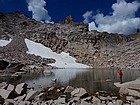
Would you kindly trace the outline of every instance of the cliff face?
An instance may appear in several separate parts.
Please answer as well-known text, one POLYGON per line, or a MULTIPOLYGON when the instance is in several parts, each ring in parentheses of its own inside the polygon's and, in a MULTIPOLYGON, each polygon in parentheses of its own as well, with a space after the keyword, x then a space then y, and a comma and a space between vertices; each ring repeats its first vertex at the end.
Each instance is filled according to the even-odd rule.
MULTIPOLYGON (((42 43, 44 45, 50 48, 54 51, 58 53, 62 52, 62 51, 71 53, 70 54, 70 55, 76 58, 78 62, 92 66, 96 68, 113 67, 134 68, 140 68, 140 53, 139 55, 140 47, 140 33, 137 33, 133 35, 125 36, 126 35, 111 34, 104 32, 101 33, 96 31, 88 31, 88 26, 87 24, 71 22, 69 23, 61 22, 53 24, 48 24, 37 22, 34 20, 29 19, 29 18, 22 14, 18 12, 14 13, 0 13, 0 39, 4 39, 8 40, 8 39, 12 38, 16 40, 21 38, 22 39, 27 38, 36 42, 42 43)), ((25 57, 21 56, 21 54, 25 54, 26 56, 30 56, 24 53, 28 50, 24 44, 24 42, 20 41, 19 42, 15 41, 14 42, 18 43, 22 42, 23 44, 17 44, 22 46, 23 47, 14 47, 17 46, 18 45, 12 44, 10 45, 17 49, 14 53, 23 52, 21 53, 20 53, 18 58, 14 58, 21 61, 25 57)), ((13 52, 12 48, 11 50, 8 46, 5 47, 0 47, 1 48, 0 53, 0 59, 4 59, 12 60, 12 56, 11 59, 10 59, 9 55, 5 56, 5 54, 10 52, 13 53, 13 52), (3 50, 7 48, 8 48, 8 50, 9 51, 3 50)), ((33 63, 35 61, 31 59, 30 59, 33 63)), ((51 60, 50 60, 49 62, 55 62, 51 60)), ((47 60, 43 61, 47 63, 47 60)), ((41 59, 43 58, 39 58, 39 60, 41 59)))

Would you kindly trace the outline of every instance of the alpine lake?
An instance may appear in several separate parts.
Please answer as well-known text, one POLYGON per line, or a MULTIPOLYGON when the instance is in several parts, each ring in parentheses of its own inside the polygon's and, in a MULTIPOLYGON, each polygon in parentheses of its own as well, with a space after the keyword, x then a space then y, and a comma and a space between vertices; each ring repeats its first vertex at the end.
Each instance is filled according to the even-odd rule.
MULTIPOLYGON (((30 87, 34 87, 35 89, 39 89, 44 88, 51 85, 53 81, 51 80, 55 79, 57 84, 59 84, 63 86, 67 86, 80 87, 84 88, 89 92, 93 93, 99 91, 105 91, 109 93, 118 93, 119 89, 112 84, 120 81, 117 73, 117 69, 51 69, 49 73, 48 74, 48 69, 46 73, 45 70, 41 72, 33 72, 22 75, 22 77, 20 78, 8 78, 10 77, 2 78, 1 76, 0 81, 4 81, 8 83, 15 84, 23 82, 26 82, 29 86, 30 87)), ((123 82, 126 82, 134 80, 140 77, 140 70, 123 70, 123 82)))

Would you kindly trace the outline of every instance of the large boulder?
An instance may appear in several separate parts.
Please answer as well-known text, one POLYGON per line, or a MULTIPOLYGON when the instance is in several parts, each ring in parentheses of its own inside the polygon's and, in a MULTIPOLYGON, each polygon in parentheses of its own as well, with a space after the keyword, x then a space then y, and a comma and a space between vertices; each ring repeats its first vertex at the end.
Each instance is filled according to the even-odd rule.
POLYGON ((15 89, 15 91, 18 95, 22 95, 26 93, 27 89, 27 86, 29 86, 25 83, 20 83, 22 84, 18 84, 15 89))
POLYGON ((14 95, 13 91, 2 89, 0 89, 0 96, 5 99, 12 98, 13 98, 15 97, 15 93, 14 95))

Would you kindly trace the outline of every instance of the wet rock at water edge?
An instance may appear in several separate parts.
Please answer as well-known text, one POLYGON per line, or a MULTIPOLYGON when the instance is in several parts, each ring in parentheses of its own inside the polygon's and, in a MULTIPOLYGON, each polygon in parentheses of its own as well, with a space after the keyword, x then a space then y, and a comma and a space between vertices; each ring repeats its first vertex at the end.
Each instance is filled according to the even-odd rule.
POLYGON ((67 86, 64 92, 64 93, 71 92, 75 89, 71 86, 67 86))
POLYGON ((77 88, 75 89, 71 92, 72 97, 73 96, 81 97, 87 94, 87 91, 83 88, 77 88))

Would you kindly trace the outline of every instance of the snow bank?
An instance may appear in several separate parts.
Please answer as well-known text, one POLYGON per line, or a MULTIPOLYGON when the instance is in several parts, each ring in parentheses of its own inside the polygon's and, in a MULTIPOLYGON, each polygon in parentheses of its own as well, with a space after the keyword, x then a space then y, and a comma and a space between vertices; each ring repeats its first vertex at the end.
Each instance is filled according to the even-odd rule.
POLYGON ((37 43, 27 39, 25 39, 25 42, 28 48, 28 52, 26 53, 33 54, 40 56, 44 58, 52 58, 56 60, 56 62, 48 65, 59 67, 57 68, 89 68, 91 67, 83 64, 77 63, 76 62, 75 60, 77 60, 68 54, 70 53, 61 52, 63 53, 57 54, 57 53, 52 51, 50 48, 46 47, 40 43, 37 43))
POLYGON ((13 40, 11 38, 8 42, 8 40, 0 40, 0 46, 6 46, 8 44, 13 40))

